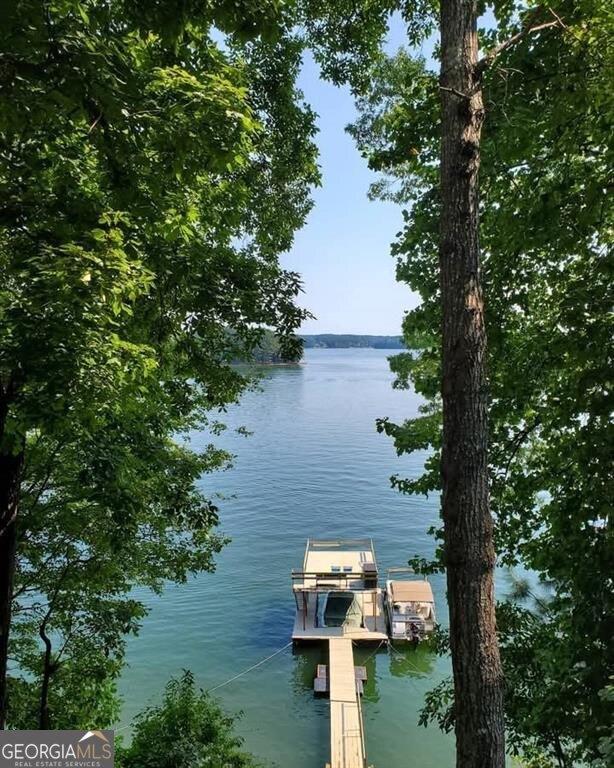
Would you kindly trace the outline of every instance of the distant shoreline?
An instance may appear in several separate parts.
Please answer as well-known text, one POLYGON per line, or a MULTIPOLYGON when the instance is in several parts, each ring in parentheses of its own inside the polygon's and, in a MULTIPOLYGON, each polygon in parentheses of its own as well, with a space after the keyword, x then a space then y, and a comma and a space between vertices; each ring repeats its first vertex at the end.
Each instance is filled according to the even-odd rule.
MULTIPOLYGON (((306 334, 297 337, 303 343, 303 350, 316 349, 377 349, 389 351, 402 351, 406 349, 401 336, 393 336, 358 334, 306 334)), ((258 346, 254 351, 253 359, 244 362, 251 365, 262 366, 285 366, 299 364, 303 356, 301 351, 296 349, 297 359, 284 359, 279 339, 272 331, 266 329, 258 346)), ((241 360, 234 361, 240 364, 241 360)))
POLYGON ((360 334, 305 334, 299 336, 303 341, 305 349, 320 348, 336 349, 357 348, 367 348, 397 350, 401 350, 406 349, 401 335, 395 336, 360 334))

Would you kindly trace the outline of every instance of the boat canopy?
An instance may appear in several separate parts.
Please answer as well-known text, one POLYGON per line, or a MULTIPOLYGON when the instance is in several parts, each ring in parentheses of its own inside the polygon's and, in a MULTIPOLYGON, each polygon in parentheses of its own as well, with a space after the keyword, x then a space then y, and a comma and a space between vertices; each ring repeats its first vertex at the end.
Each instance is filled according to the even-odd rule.
POLYGON ((390 584, 391 595, 394 602, 434 602, 433 592, 430 583, 425 580, 412 580, 410 581, 391 581, 390 584))

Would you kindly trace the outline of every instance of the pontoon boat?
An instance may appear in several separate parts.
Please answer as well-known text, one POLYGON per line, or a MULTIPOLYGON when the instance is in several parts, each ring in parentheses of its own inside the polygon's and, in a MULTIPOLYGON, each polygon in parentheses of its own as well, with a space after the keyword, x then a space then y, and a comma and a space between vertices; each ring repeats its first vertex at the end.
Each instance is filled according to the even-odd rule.
POLYGON ((395 641, 418 642, 434 630, 436 619, 433 593, 430 583, 424 578, 418 577, 411 568, 390 568, 388 572, 388 577, 386 583, 386 597, 385 602, 390 638, 395 641), (391 575, 412 575, 411 579, 392 579, 391 575))

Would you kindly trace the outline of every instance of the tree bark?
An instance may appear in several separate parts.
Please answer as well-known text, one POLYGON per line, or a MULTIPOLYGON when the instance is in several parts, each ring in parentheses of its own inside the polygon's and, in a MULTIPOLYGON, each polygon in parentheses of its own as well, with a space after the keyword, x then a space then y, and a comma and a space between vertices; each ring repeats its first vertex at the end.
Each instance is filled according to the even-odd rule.
POLYGON ((17 537, 16 520, 18 509, 20 485, 24 456, 23 449, 17 454, 0 452, 0 729, 4 729, 6 724, 8 643, 10 630, 13 586, 16 558, 16 545, 17 537))
POLYGON ((441 68, 440 81, 442 106, 440 274, 442 302, 442 395, 443 399, 442 500, 450 625, 450 637, 455 696, 455 725, 458 768, 503 768, 505 760, 501 666, 496 631, 494 593, 495 556, 492 520, 489 507, 487 382, 485 369, 486 337, 479 265, 478 177, 481 127, 484 117, 480 72, 478 66, 477 9, 475 0, 441 0, 441 68))

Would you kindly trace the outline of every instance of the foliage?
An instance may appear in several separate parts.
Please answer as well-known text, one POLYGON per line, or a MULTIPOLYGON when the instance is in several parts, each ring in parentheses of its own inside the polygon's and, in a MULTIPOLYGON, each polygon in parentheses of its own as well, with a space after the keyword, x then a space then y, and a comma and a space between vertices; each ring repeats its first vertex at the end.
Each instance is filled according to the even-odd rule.
POLYGON ((268 23, 276 16, 275 4, 190 6, 169 25, 175 3, 159 3, 148 14, 128 3, 69 2, 45 4, 34 0, 16 5, 2 29, 2 76, 0 192, 5 203, 1 230, 3 287, 1 300, 0 372, 5 395, 11 406, 3 437, 4 442, 44 423, 46 430, 66 418, 73 419, 83 393, 87 411, 161 381, 182 386, 189 376, 205 384, 207 405, 223 404, 238 394, 241 378, 223 363, 257 344, 260 324, 267 323, 286 338, 303 316, 292 302, 298 290, 298 276, 282 271, 276 256, 288 247, 308 209, 307 188, 317 180, 312 114, 301 106, 294 84, 298 66, 297 46, 290 41, 242 43, 237 40, 226 55, 210 37, 214 24, 226 29, 230 18, 254 19, 268 23), (235 350, 229 350, 225 326, 233 327, 235 350))
MULTIPOLYGON (((194 428, 217 429, 215 412, 236 400, 248 382, 232 362, 256 349, 266 326, 275 330, 285 355, 297 350, 293 332, 305 314, 295 303, 301 281, 280 266, 278 255, 289 248, 310 207, 309 189, 317 182, 314 117, 296 87, 301 46, 286 30, 283 3, 271 2, 155 3, 26 0, 6 4, 0 39, 0 271, 0 455, 25 452, 26 464, 22 485, 13 654, 24 674, 13 680, 15 722, 32 722, 47 679, 49 716, 58 728, 111 719, 113 678, 117 675, 126 633, 136 631, 144 606, 126 595, 135 584, 159 590, 165 580, 183 580, 191 571, 210 570, 223 538, 215 534, 216 509, 195 486, 202 473, 225 465, 228 458, 210 446, 200 455, 179 439, 194 428), (100 712, 58 706, 90 661, 93 699, 100 695, 100 712)), ((7 510, 0 510, 0 531, 6 522, 7 510)))
POLYGON ((306 39, 321 67, 323 76, 337 84, 348 83, 356 93, 362 93, 370 86, 373 63, 383 59, 382 48, 393 14, 400 16, 405 26, 409 42, 415 45, 425 41, 436 28, 438 16, 438 4, 433 0, 351 0, 304 0, 298 4, 300 20, 306 32, 306 39))
MULTIPOLYGON (((611 727, 606 726, 602 728, 602 735, 599 741, 599 750, 602 756, 602 761, 604 766, 611 765, 614 760, 614 734, 611 727)), ((605 704, 612 706, 614 705, 614 675, 606 687, 600 691, 600 697, 605 704)))
MULTIPOLYGON (((582 764, 585 754, 583 726, 586 673, 581 663, 576 662, 573 649, 568 646, 570 631, 552 599, 539 597, 537 610, 513 601, 502 602, 498 607, 498 625, 502 658, 505 671, 506 728, 509 751, 528 768, 582 764)), ((597 691, 597 705, 590 714, 594 717, 595 748, 591 765, 604 766, 611 764, 612 725, 612 684, 607 684, 597 691)), ((427 694, 419 722, 425 726, 431 720, 448 733, 453 727, 455 718, 452 682, 445 680, 427 694)))
MULTIPOLYGON (((91 643, 80 644, 72 640, 70 654, 62 657, 61 661, 54 673, 48 701, 50 717, 46 725, 50 725, 53 729, 82 730, 111 727, 120 718, 120 700, 117 693, 116 682, 121 670, 121 662, 116 659, 110 659, 91 643)), ((40 729, 40 693, 42 672, 40 668, 40 652, 33 648, 31 670, 40 677, 36 683, 23 676, 9 678, 9 726, 20 729, 40 729), (38 659, 33 658, 38 653, 38 659)), ((21 657, 25 659, 25 654, 22 650, 21 657)))
MULTIPOLYGON (((510 685, 507 703, 512 748, 531 752, 536 744, 554 760, 597 760, 603 730, 611 720, 611 706, 603 696, 614 662, 611 643, 613 606, 611 584, 612 536, 608 518, 613 491, 610 458, 612 440, 611 411, 612 322, 611 309, 613 209, 608 194, 612 184, 612 96, 607 77, 613 63, 611 4, 599 1, 563 0, 547 8, 536 5, 532 18, 551 25, 505 49, 485 74, 486 121, 483 136, 481 174, 481 230, 489 344, 491 489, 500 563, 521 564, 554 586, 547 622, 516 608, 501 608, 504 666, 510 685)), ((399 278, 420 294, 423 303, 405 317, 404 334, 408 350, 393 361, 398 386, 412 386, 426 399, 420 417, 400 425, 383 419, 378 427, 393 437, 399 453, 432 448, 423 476, 416 480, 395 477, 392 482, 403 492, 428 493, 439 489, 440 408, 439 287, 437 278, 439 97, 437 79, 422 60, 403 51, 374 65, 371 88, 359 100, 360 119, 350 129, 372 168, 383 173, 371 192, 406 203, 406 227, 393 247, 399 278)), ((483 46, 492 48, 519 29, 520 5, 496 4, 496 27, 482 31, 483 46)))
POLYGON ((251 357, 252 361, 259 364, 275 364, 298 363, 302 357, 302 347, 296 347, 289 351, 284 349, 280 343, 278 338, 271 332, 266 329, 251 357))
POLYGON ((194 766, 209 765, 224 768, 255 768, 258 764, 253 757, 241 750, 241 740, 233 732, 234 719, 225 714, 218 705, 207 693, 197 690, 192 674, 185 671, 181 678, 171 680, 167 685, 162 703, 146 710, 136 718, 132 740, 128 748, 120 749, 117 759, 119 768, 190 768, 194 766))
POLYGON ((213 531, 217 523, 217 509, 194 484, 205 474, 228 465, 230 457, 209 444, 199 454, 175 442, 164 433, 172 425, 164 414, 152 412, 146 422, 143 408, 133 421, 124 412, 122 422, 108 423, 99 432, 64 434, 61 442, 40 435, 30 441, 20 519, 19 558, 15 584, 12 658, 16 669, 11 675, 10 724, 21 727, 43 727, 39 708, 47 695, 47 727, 86 727, 114 722, 113 683, 120 671, 126 636, 137 631, 146 610, 134 587, 161 591, 166 581, 183 582, 190 573, 214 570, 214 557, 225 541, 213 531), (158 422, 165 421, 161 433, 158 422))

